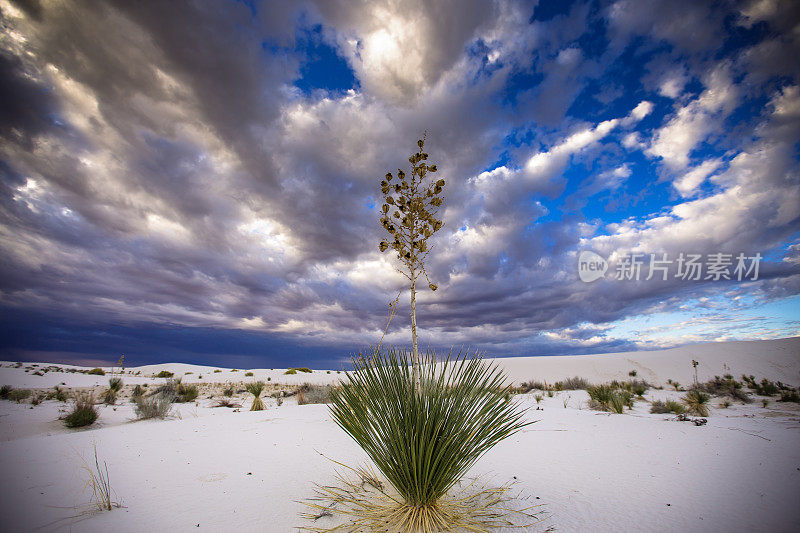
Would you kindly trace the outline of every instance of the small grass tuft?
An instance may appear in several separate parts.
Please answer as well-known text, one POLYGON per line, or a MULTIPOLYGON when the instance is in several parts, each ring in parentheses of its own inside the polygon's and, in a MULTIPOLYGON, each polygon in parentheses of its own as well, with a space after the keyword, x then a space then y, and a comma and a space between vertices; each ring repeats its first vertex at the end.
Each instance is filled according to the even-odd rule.
POLYGON ((254 373, 252 372, 246 372, 245 375, 245 377, 253 377, 254 375, 254 373))
POLYGON ((163 370, 154 376, 157 378, 172 378, 175 374, 166 370, 163 370))
POLYGON ((93 368, 87 372, 87 374, 92 375, 97 375, 104 376, 105 374, 104 370, 100 368, 93 368))

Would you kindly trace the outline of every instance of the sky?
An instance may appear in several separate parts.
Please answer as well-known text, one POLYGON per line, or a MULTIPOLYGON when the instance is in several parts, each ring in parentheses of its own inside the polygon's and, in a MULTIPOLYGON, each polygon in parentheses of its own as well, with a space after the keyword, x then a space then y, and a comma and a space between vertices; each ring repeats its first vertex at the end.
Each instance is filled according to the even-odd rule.
POLYGON ((417 295, 417 323, 423 348, 469 347, 492 356, 582 354, 665 348, 696 342, 782 338, 800 333, 800 3, 791 0, 663 1, 318 1, 272 2, 221 0, 168 2, 0 0, 0 359, 84 363, 115 361, 124 353, 129 365, 173 361, 252 368, 307 366, 339 369, 358 350, 377 342, 387 325, 388 303, 403 292, 383 343, 407 346, 410 341, 409 292, 395 256, 380 253, 380 181, 386 172, 407 169, 418 138, 427 132, 425 149, 445 183, 442 229, 431 240, 426 272, 439 289, 417 295), (582 281, 578 256, 586 250, 607 269, 599 279, 582 281), (704 270, 698 279, 681 275, 679 260, 694 254, 704 270), (642 277, 621 275, 639 260, 642 277), (734 270, 741 255, 750 273, 734 270))

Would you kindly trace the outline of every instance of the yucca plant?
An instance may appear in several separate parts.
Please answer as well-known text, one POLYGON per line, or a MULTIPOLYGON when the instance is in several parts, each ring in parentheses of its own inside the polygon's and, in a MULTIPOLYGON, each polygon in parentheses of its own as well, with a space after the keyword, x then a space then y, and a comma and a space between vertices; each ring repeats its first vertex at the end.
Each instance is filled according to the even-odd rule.
POLYGON ((687 411, 691 414, 703 417, 709 416, 709 411, 707 405, 710 399, 710 395, 698 390, 691 390, 684 396, 683 401, 687 407, 687 411))
POLYGON ((470 512, 457 504, 465 500, 447 500, 446 494, 481 456, 499 442, 531 423, 522 421, 524 412, 506 399, 510 388, 504 384, 505 376, 499 369, 487 363, 476 353, 473 358, 451 354, 438 364, 432 351, 422 356, 418 386, 414 375, 413 352, 390 348, 374 351, 367 357, 358 357, 353 361, 354 370, 342 386, 331 391, 331 411, 333 419, 356 441, 400 496, 386 499, 384 507, 372 508, 367 504, 360 505, 355 530, 360 531, 380 527, 384 530, 435 531, 463 526, 473 531, 483 531, 482 521, 469 518, 470 512))
POLYGON ((264 406, 263 402, 260 397, 262 392, 265 387, 265 383, 262 381, 257 381, 255 382, 247 383, 245 387, 247 391, 254 395, 254 399, 251 406, 251 411, 257 411, 264 410, 264 406))

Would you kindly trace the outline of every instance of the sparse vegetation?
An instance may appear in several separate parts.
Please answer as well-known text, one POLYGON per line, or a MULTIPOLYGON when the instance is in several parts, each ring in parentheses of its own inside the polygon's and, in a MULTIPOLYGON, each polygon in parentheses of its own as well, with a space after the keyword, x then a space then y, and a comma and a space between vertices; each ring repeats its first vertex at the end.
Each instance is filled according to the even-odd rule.
POLYGON ((624 407, 632 408, 633 404, 633 396, 631 392, 619 387, 619 382, 614 382, 607 384, 602 384, 588 387, 587 390, 590 396, 589 407, 596 410, 604 411, 608 411, 619 414, 624 413, 624 407))
POLYGON ((106 405, 115 405, 117 397, 117 393, 115 389, 108 388, 103 395, 103 403, 106 405))
POLYGON ((297 374, 297 371, 295 369, 291 368, 284 372, 285 375, 292 375, 297 374))
POLYGON ((135 404, 134 411, 138 419, 142 420, 156 418, 164 419, 168 416, 172 408, 172 403, 175 398, 173 390, 163 388, 151 395, 135 397, 135 404))
POLYGON ((216 369, 212 372, 215 373, 220 373, 223 371, 219 369, 216 369))
POLYGON ((800 394, 795 390, 787 391, 789 390, 780 392, 781 395, 778 401, 785 402, 800 403, 800 394))
POLYGON ((590 387, 590 383, 584 378, 575 376, 573 377, 564 379, 564 380, 557 383, 558 387, 556 387, 556 390, 586 390, 590 387))
POLYGON ((246 390, 255 396, 251 405, 251 411, 259 411, 264 409, 264 404, 260 397, 262 392, 265 387, 265 383, 262 381, 258 381, 254 382, 248 383, 245 386, 246 390))
POLYGON ((105 374, 104 370, 100 368, 93 368, 87 372, 87 374, 92 375, 97 375, 104 376, 105 374))
POLYGON ((534 395, 534 398, 537 404, 538 405, 543 399, 543 395, 538 393, 534 395))
POLYGON ((243 406, 231 398, 225 397, 215 401, 212 405, 213 408, 225 407, 226 408, 240 408, 243 406))
POLYGON ((63 419, 63 424, 68 428, 75 428, 87 426, 93 424, 97 419, 99 415, 95 407, 93 394, 83 392, 75 394, 74 402, 71 410, 63 419))
POLYGON ((697 384, 694 388, 700 391, 716 396, 726 396, 731 399, 740 401, 744 403, 750 403, 753 401, 749 394, 743 388, 742 383, 735 380, 730 374, 726 374, 724 377, 716 376, 711 380, 704 383, 697 384))
POLYGON ((13 389, 8 392, 8 399, 11 401, 15 401, 16 403, 20 403, 25 400, 29 398, 32 394, 30 390, 26 389, 13 389))
POLYGON ((234 393, 234 391, 233 387, 229 386, 224 389, 223 390, 223 395, 227 397, 232 397, 234 393))
POLYGON ((166 370, 163 370, 154 376, 157 378, 172 378, 175 374, 166 370))
POLYGON ((698 389, 691 390, 684 396, 683 401, 687 408, 687 413, 697 416, 705 417, 709 416, 709 411, 707 405, 710 400, 710 395, 698 389))
POLYGON ((635 377, 637 376, 637 372, 636 370, 632 370, 627 374, 631 377, 635 377))
POLYGON ((8 399, 10 393, 13 389, 13 387, 9 385, 3 385, 0 389, 0 398, 4 399, 8 399))
POLYGON ((332 387, 329 385, 314 385, 306 383, 301 386, 297 393, 297 401, 298 405, 315 404, 326 404, 331 402, 331 393, 332 387))
POLYGON ((245 375, 245 377, 253 377, 254 375, 254 373, 252 372, 246 372, 245 375))
POLYGON ((131 401, 134 402, 144 394, 144 389, 141 385, 137 384, 138 385, 135 385, 132 391, 131 397, 131 401))

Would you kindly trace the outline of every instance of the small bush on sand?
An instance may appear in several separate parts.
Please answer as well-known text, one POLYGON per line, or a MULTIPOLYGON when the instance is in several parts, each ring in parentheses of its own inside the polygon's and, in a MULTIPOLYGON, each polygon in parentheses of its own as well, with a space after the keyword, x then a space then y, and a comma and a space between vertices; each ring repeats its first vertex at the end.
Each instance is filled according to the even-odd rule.
POLYGON ((642 398, 647 390, 647 387, 641 384, 635 384, 631 386, 631 392, 637 396, 642 398))
POLYGON ((8 399, 15 402, 19 403, 29 398, 32 394, 30 390, 26 389, 12 389, 8 394, 8 399))
POLYGON ((543 399, 543 395, 538 393, 534 395, 534 398, 537 404, 538 405, 543 399))
POLYGON ((4 399, 8 399, 10 393, 13 389, 13 387, 9 385, 3 385, 0 389, 0 398, 4 399))
POLYGON ((234 393, 234 391, 233 387, 229 387, 231 386, 227 387, 223 390, 223 395, 227 397, 232 397, 234 393))
POLYGON ((94 404, 94 398, 92 394, 83 392, 76 394, 72 408, 68 414, 63 418, 63 422, 66 427, 71 428, 83 427, 93 424, 99 416, 94 404))
POLYGON ((709 416, 709 411, 707 405, 710 399, 710 395, 699 390, 691 390, 684 396, 683 401, 687 408, 687 413, 697 416, 705 417, 709 416))
POLYGON ((100 368, 93 368, 87 372, 87 374, 92 375, 97 375, 104 376, 105 374, 104 370, 100 368))
POLYGON ((170 372, 166 370, 163 370, 154 376, 157 378, 172 378, 174 374, 175 373, 170 372))
POLYGON ((314 372, 310 369, 306 367, 299 367, 294 369, 298 371, 299 372, 308 373, 312 373, 314 372))
POLYGON ((691 388, 716 396, 726 396, 731 399, 740 401, 744 403, 751 403, 752 399, 748 393, 744 390, 742 383, 735 380, 731 375, 728 374, 723 377, 716 376, 711 380, 697 385, 691 388))
POLYGON ((587 391, 590 397, 589 403, 589 407, 596 410, 608 411, 620 414, 624 412, 623 408, 626 406, 632 409, 633 403, 633 396, 631 392, 619 388, 619 382, 613 382, 610 384, 602 384, 588 387, 587 391))
POLYGON ((199 391, 196 385, 192 384, 186 384, 178 383, 177 389, 177 393, 176 402, 180 403, 184 403, 191 402, 197 399, 199 395, 199 391))
POLYGON ((619 414, 623 414, 625 406, 626 406, 625 399, 621 394, 617 393, 613 393, 610 398, 608 405, 609 410, 614 413, 619 414))
POLYGON ((680 414, 684 413, 686 409, 683 404, 677 401, 673 400, 668 400, 664 403, 669 411, 675 414, 680 414))
POLYGON ((575 377, 567 378, 561 382, 562 387, 563 388, 559 390, 587 390, 590 386, 589 382, 584 378, 576 376, 575 377))
POLYGON ((314 385, 306 383, 301 386, 297 394, 297 401, 298 405, 315 404, 326 404, 331 402, 331 390, 333 388, 329 385, 314 385))
POLYGON ((245 375, 245 377, 253 377, 254 375, 254 373, 252 372, 246 372, 245 375))
POLYGON ((219 369, 216 369, 212 372, 215 373, 220 373, 223 371, 219 369))
POLYGON ((132 391, 131 398, 131 402, 135 402, 137 398, 141 397, 144 393, 144 389, 141 385, 137 384, 138 385, 135 385, 132 391))
POLYGON ((631 377, 635 377, 637 376, 637 372, 636 370, 632 370, 627 374, 631 377))
POLYGON ((517 392, 522 393, 526 393, 532 390, 539 390, 543 391, 547 389, 546 384, 540 381, 536 380, 532 380, 527 382, 522 382, 517 389, 517 392))
POLYGON ((172 408, 172 403, 175 398, 174 393, 167 390, 146 396, 140 396, 135 399, 135 404, 134 411, 138 419, 142 420, 147 419, 158 418, 163 419, 168 416, 172 408))
POLYGON ((800 394, 796 391, 782 391, 780 399, 777 401, 784 402, 800 403, 800 394))
POLYGON ((229 408, 241 408, 242 406, 241 404, 230 398, 225 397, 217 400, 215 402, 212 406, 214 408, 224 407, 229 408))
POLYGON ((250 411, 259 411, 264 409, 264 404, 260 397, 260 396, 266 384, 262 381, 256 381, 258 382, 247 383, 245 387, 247 391, 254 395, 254 398, 251 407, 250 411))
POLYGON ((286 375, 290 375, 297 374, 297 371, 294 369, 292 368, 287 370, 283 373, 286 375))
POLYGON ((106 405, 115 405, 117 397, 117 391, 111 388, 108 388, 103 395, 103 403, 106 405))

